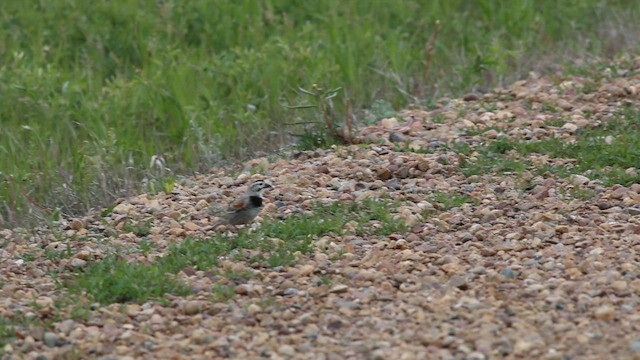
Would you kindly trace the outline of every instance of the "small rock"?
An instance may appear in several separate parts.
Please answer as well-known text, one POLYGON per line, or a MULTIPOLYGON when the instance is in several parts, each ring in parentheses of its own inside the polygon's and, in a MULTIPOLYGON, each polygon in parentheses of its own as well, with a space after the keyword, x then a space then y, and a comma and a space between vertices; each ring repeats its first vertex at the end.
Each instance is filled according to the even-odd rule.
POLYGON ((514 348, 516 354, 524 354, 530 351, 534 346, 534 344, 530 342, 523 340, 518 340, 515 345, 514 348))
POLYGON ((146 207, 149 212, 151 213, 155 213, 159 212, 162 208, 158 200, 154 199, 148 202, 146 207))
POLYGON ((566 123, 560 128, 570 133, 573 133, 577 131, 578 130, 578 126, 575 124, 571 123, 567 122, 569 123, 566 123))
POLYGON ((203 199, 199 201, 198 201, 195 206, 195 209, 199 211, 200 210, 204 210, 202 209, 208 208, 209 205, 207 201, 203 199))
POLYGON ((467 102, 474 101, 478 100, 479 99, 478 95, 477 95, 473 93, 469 93, 465 95, 464 94, 463 100, 467 102))
POLYGON ((329 174, 330 172, 329 167, 325 165, 321 165, 321 166, 316 167, 316 172, 322 174, 329 174))
POLYGON ((469 289, 469 285, 465 277, 461 276, 453 276, 450 281, 450 285, 457 288, 461 290, 467 290, 469 289))
POLYGON ((629 346, 630 351, 634 353, 640 353, 640 339, 637 339, 632 342, 631 343, 629 346))
POLYGON ((393 132, 389 134, 389 141, 396 143, 402 142, 406 142, 407 141, 407 137, 401 133, 397 132, 393 132))
POLYGON ((503 276, 509 279, 515 279, 517 275, 516 274, 511 268, 507 267, 508 268, 505 268, 499 273, 503 276))
POLYGON ((127 304, 126 307, 126 312, 128 316, 133 317, 137 316, 140 313, 141 307, 139 304, 127 304))
POLYGON ((483 133, 484 136, 489 139, 495 139, 498 137, 498 133, 494 128, 483 133))
POLYGON ((390 118, 386 118, 381 120, 380 123, 381 126, 386 129, 390 129, 395 128, 399 126, 398 120, 394 117, 390 118))
POLYGON ((247 307, 247 311, 250 315, 254 315, 258 313, 262 312, 262 308, 259 305, 255 304, 251 304, 247 307))
POLYGON ((182 303, 182 312, 186 315, 194 315, 199 313, 205 310, 207 308, 206 307, 202 301, 192 300, 182 303))
POLYGON ((598 308, 594 311, 594 315, 598 320, 607 321, 612 321, 615 316, 616 312, 614 308, 612 306, 608 305, 603 305, 598 308))
POLYGON ((70 264, 72 267, 77 268, 84 267, 87 263, 88 262, 84 260, 79 258, 73 258, 72 260, 71 258, 70 264))
POLYGON ((563 99, 559 99, 557 102, 557 105, 563 110, 568 111, 572 109, 573 109, 574 106, 568 101, 563 99))
POLYGON ((278 348, 278 352, 283 355, 288 357, 292 357, 296 355, 296 351, 292 346, 288 345, 282 345, 278 348))
POLYGON ((205 345, 210 343, 213 341, 213 337, 210 335, 208 335, 208 333, 205 329, 201 328, 196 328, 191 334, 191 338, 194 343, 200 345, 205 345))
POLYGON ((196 231, 200 230, 200 226, 192 222, 186 222, 183 226, 184 229, 190 231, 196 231))
POLYGON ((63 334, 68 335, 76 326, 76 325, 75 321, 71 319, 69 319, 62 321, 58 326, 58 328, 63 334))
POLYGON ((577 174, 573 174, 575 175, 571 175, 570 180, 572 184, 577 185, 583 185, 589 182, 591 180, 585 176, 577 174))
POLYGON ((625 210, 628 214, 633 216, 640 215, 640 208, 636 207, 630 207, 625 210))
POLYGON ((347 285, 341 284, 336 284, 338 285, 334 285, 329 291, 331 293, 343 293, 347 291, 349 287, 347 285))
POLYGON ((56 334, 52 332, 46 332, 44 333, 43 342, 44 342, 46 346, 53 347, 57 347, 64 346, 67 342, 63 339, 62 339, 56 334))
POLYGON ((314 272, 315 270, 315 266, 310 264, 306 264, 306 265, 301 266, 299 270, 299 275, 302 276, 306 276, 314 272))
POLYGON ((627 290, 627 282, 623 280, 616 280, 618 281, 614 281, 611 286, 615 291, 620 292, 627 290))
POLYGON ((380 168, 377 172, 377 176, 379 179, 384 181, 389 179, 392 177, 392 173, 389 168, 384 167, 386 168, 380 168))
POLYGON ((150 319, 149 321, 151 324, 160 325, 164 324, 165 322, 165 318, 164 318, 159 314, 153 314, 150 319))
POLYGON ((75 230, 79 230, 85 227, 85 225, 83 221, 79 219, 73 219, 70 224, 70 229, 75 230))

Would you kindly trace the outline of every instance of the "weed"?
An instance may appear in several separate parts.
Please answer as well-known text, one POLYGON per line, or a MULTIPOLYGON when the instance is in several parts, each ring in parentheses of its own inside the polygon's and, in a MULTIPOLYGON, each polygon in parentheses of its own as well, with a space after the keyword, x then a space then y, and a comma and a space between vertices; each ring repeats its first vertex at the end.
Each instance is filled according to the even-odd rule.
POLYGON ((637 167, 640 156, 640 111, 636 109, 627 109, 599 127, 583 129, 577 132, 575 142, 568 142, 554 138, 533 142, 519 143, 514 146, 520 154, 540 153, 547 154, 554 157, 576 159, 576 165, 569 169, 549 169, 555 173, 584 173, 590 170, 596 178, 600 178, 607 185, 619 184, 629 185, 640 180, 640 175, 626 172, 626 168, 637 167))
POLYGON ((544 112, 548 112, 553 113, 557 112, 557 110, 556 106, 551 103, 547 101, 543 101, 542 103, 541 110, 544 112))
POLYGON ((50 248, 46 248, 44 254, 45 257, 49 260, 55 262, 60 260, 63 259, 69 258, 73 256, 73 254, 70 244, 66 244, 64 249, 62 250, 57 250, 50 248))
POLYGON ((141 239, 143 240, 138 241, 138 245, 142 253, 145 254, 149 253, 153 248, 153 244, 150 240, 146 239, 141 239))
POLYGON ((11 341, 14 337, 15 333, 14 326, 10 320, 0 315, 0 349, 3 349, 5 345, 11 341))
POLYGON ((438 114, 434 116, 432 120, 432 123, 438 124, 442 124, 445 122, 446 118, 447 117, 443 114, 438 114))
POLYGON ((558 127, 562 127, 566 122, 564 119, 558 118, 554 118, 545 122, 545 125, 549 126, 558 127))
POLYGON ((104 304, 128 302, 142 302, 163 297, 166 292, 179 295, 186 295, 190 290, 176 278, 167 274, 165 267, 158 263, 149 265, 134 263, 128 263, 116 255, 112 255, 107 258, 89 265, 76 278, 72 287, 77 290, 84 290, 97 301, 104 304))
POLYGON ((487 112, 493 112, 497 110, 497 104, 494 102, 483 102, 482 104, 482 108, 487 112))
POLYGON ((20 255, 23 260, 27 262, 31 262, 35 260, 37 258, 37 254, 34 252, 25 252, 20 255))
POLYGON ((226 302, 232 299, 235 295, 235 286, 215 284, 213 287, 213 294, 209 298, 210 301, 214 303, 226 302))
POLYGON ((586 188, 580 187, 576 187, 568 190, 567 194, 572 198, 582 200, 584 201, 592 199, 595 197, 596 193, 594 190, 586 188))
POLYGON ((381 99, 377 99, 372 103, 370 111, 371 116, 365 119, 365 122, 368 126, 376 123, 380 120, 386 118, 394 117, 396 113, 391 103, 385 100, 381 99))
POLYGON ((144 237, 149 235, 152 223, 151 220, 148 220, 143 223, 136 222, 132 224, 130 220, 127 219, 123 226, 123 230, 127 232, 133 233, 139 237, 144 237))
POLYGON ((436 192, 430 195, 430 201, 439 205, 439 210, 443 211, 447 211, 453 208, 459 207, 466 203, 471 203, 475 205, 479 205, 480 201, 466 194, 454 194, 442 192, 436 192))
POLYGON ((328 275, 321 275, 319 281, 321 285, 332 286, 334 281, 332 277, 328 275))
POLYGON ((480 135, 490 130, 495 130, 499 132, 501 131, 498 127, 492 126, 488 127, 482 127, 484 128, 477 127, 469 128, 465 129, 465 135, 468 136, 475 136, 480 135))

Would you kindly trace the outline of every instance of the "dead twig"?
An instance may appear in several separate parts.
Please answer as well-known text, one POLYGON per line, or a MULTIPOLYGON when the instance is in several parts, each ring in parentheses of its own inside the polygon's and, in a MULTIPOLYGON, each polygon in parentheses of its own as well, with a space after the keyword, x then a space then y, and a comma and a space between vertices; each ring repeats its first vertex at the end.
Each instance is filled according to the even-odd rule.
POLYGON ((439 20, 436 20, 435 27, 433 32, 429 40, 425 45, 426 49, 425 58, 425 62, 422 74, 421 79, 417 87, 417 97, 422 98, 424 95, 424 90, 426 83, 429 70, 435 48, 435 44, 441 24, 439 20))
POLYGON ((346 139, 349 143, 353 143, 354 141, 353 134, 353 130, 350 111, 350 102, 348 98, 347 97, 345 104, 345 121, 348 131, 348 138, 346 139))

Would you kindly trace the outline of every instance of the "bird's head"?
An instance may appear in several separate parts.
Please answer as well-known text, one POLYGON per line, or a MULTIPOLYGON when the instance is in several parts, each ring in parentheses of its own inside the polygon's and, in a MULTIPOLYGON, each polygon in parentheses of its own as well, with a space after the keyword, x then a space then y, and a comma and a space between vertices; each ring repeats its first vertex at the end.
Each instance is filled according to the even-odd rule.
POLYGON ((261 196, 263 195, 264 191, 269 190, 274 188, 274 186, 270 183, 264 180, 256 180, 250 184, 247 192, 255 194, 261 196))

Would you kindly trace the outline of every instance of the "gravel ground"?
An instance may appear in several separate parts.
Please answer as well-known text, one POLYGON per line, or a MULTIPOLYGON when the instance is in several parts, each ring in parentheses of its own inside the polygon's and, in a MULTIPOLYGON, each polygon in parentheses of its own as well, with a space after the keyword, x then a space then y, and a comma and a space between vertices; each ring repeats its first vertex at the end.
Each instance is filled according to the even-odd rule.
MULTIPOLYGON (((110 213, 60 221, 53 230, 0 230, 0 311, 4 319, 22 319, 11 331, 1 359, 217 359, 496 359, 500 358, 547 359, 640 359, 640 184, 606 186, 585 174, 561 177, 528 169, 520 173, 495 171, 465 176, 462 165, 476 160, 477 153, 463 155, 451 149, 462 142, 473 148, 500 138, 531 141, 554 137, 572 141, 581 129, 601 126, 627 105, 638 106, 640 95, 640 58, 602 70, 596 78, 574 75, 535 76, 483 95, 470 94, 461 99, 442 99, 434 110, 410 109, 361 131, 364 138, 378 143, 291 153, 277 159, 263 158, 246 162, 245 171, 233 176, 221 169, 180 181, 169 194, 143 195, 121 200, 110 213), (256 224, 307 211, 316 203, 356 201, 387 196, 402 203, 394 212, 395 219, 407 225, 410 231, 383 236, 327 235, 314 240, 315 252, 300 256, 292 267, 256 267, 248 261, 221 259, 220 268, 252 274, 248 279, 226 280, 208 270, 186 269, 177 275, 195 291, 191 296, 167 296, 168 301, 93 306, 85 317, 72 316, 73 304, 59 305, 71 297, 59 283, 73 278, 74 270, 100 260, 117 248, 128 261, 151 262, 166 253, 169 246, 190 237, 206 239, 210 232, 210 207, 226 204, 254 178, 268 178, 277 188, 267 195, 266 206, 256 224), (232 285, 235 295, 226 301, 211 301, 215 286, 221 282, 232 285), (145 240, 153 244, 148 252, 140 251, 142 240, 126 223, 150 224, 145 240), (449 208, 434 200, 433 194, 463 195, 470 200, 449 208), (573 189, 580 189, 590 196, 570 196, 573 189), (58 258, 51 256, 56 250, 70 255, 58 258)), ((521 161, 566 167, 575 161, 547 156, 505 154, 521 161)))

